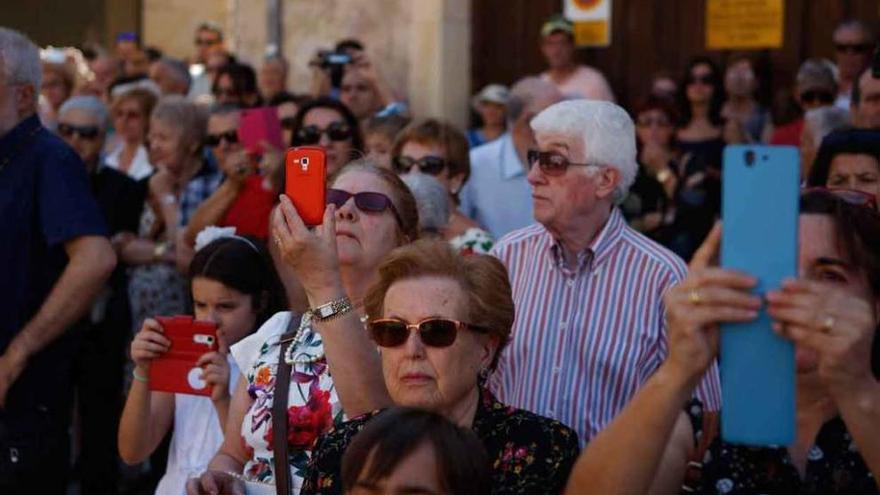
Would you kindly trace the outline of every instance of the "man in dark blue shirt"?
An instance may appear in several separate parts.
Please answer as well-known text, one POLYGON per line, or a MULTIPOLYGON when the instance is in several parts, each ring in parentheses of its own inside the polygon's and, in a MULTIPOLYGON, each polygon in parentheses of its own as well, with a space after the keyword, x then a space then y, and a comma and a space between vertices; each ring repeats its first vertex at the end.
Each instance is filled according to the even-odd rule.
POLYGON ((64 333, 90 306, 117 262, 100 212, 90 192, 84 165, 72 149, 43 127, 36 116, 41 70, 37 47, 17 31, 0 28, 0 401, 0 493, 64 493, 69 449, 68 430, 71 405, 70 367, 74 351, 72 336, 64 333))

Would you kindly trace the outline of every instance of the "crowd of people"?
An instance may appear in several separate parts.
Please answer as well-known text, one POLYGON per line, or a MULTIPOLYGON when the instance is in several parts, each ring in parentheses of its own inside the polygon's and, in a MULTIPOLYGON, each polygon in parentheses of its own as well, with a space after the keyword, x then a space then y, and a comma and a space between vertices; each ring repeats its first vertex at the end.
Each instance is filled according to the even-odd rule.
POLYGON ((0 27, 0 218, 5 229, 0 252, 0 493, 65 493, 73 485, 83 494, 275 494, 752 493, 880 494, 880 212, 880 67, 871 67, 877 39, 867 24, 853 19, 834 30, 835 60, 805 59, 790 85, 770 97, 763 59, 747 52, 692 60, 679 78, 662 71, 645 81, 645 96, 625 111, 601 71, 577 62, 573 24, 556 15, 542 24, 539 45, 548 67, 509 86, 490 84, 473 95, 471 129, 410 111, 362 42, 348 38, 310 60, 311 87, 288 90, 289 62, 279 54, 268 55, 256 69, 227 50, 222 29, 208 22, 197 27, 193 59, 184 61, 143 45, 136 33, 120 33, 115 47, 38 48, 23 33, 0 27), (741 143, 799 146, 801 179, 798 275, 762 298, 752 294, 753 276, 718 267, 723 149, 741 143), (754 320, 763 306, 774 320, 774 330, 797 348, 797 436, 794 445, 758 448, 726 443, 717 430, 722 409, 718 362, 719 324, 754 320), (153 365, 174 347, 167 317, 187 316, 216 326, 216 346, 195 361, 209 395, 163 392, 153 365), (285 192, 285 150, 296 146, 320 146, 326 155, 326 208, 321 226, 309 228, 285 192), (282 142, 247 146, 240 131, 247 111, 267 108, 276 115, 282 142))

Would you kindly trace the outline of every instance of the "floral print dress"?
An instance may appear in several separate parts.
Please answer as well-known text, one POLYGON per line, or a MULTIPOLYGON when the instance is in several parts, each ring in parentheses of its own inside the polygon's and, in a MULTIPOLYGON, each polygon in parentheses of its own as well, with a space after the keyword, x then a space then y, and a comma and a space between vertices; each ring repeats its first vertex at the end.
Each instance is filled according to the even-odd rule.
MULTIPOLYGON (((272 449, 272 411, 279 351, 280 338, 286 332, 292 313, 282 312, 273 316, 254 334, 244 339, 230 349, 248 383, 248 393, 253 403, 243 419, 241 430, 242 441, 249 459, 243 470, 244 478, 257 483, 274 485, 274 461, 272 449)), ((291 377, 288 395, 288 429, 290 477, 294 493, 298 493, 308 466, 314 441, 334 425, 343 423, 343 412, 325 358, 305 365, 296 363, 291 366, 291 377)), ((305 334, 300 345, 294 348, 293 357, 302 357, 324 355, 321 335, 310 328, 305 334)))
MULTIPOLYGON (((480 398, 472 428, 485 447, 491 466, 492 494, 561 494, 579 453, 578 434, 560 422, 502 404, 487 390, 483 388, 480 392, 480 398)), ((341 471, 343 454, 356 434, 364 428, 370 419, 382 412, 376 411, 336 426, 331 432, 323 436, 317 441, 307 478, 300 494, 343 494, 341 471)))

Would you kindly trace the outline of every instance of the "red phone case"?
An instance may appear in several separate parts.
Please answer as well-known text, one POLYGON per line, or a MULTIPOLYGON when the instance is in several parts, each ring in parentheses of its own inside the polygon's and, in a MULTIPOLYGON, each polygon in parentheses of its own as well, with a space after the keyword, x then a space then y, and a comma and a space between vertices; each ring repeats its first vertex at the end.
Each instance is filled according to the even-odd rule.
POLYGON ((263 149, 259 142, 264 141, 280 150, 288 148, 283 142, 282 131, 276 108, 272 107, 261 107, 241 110, 238 132, 239 140, 249 153, 255 155, 263 155, 263 149))
POLYGON ((285 193, 292 201, 304 223, 309 226, 313 226, 322 224, 326 201, 326 167, 325 152, 323 148, 310 146, 303 146, 288 150, 285 159, 285 193))
POLYGON ((216 332, 217 328, 214 323, 194 320, 193 316, 175 316, 173 317, 156 317, 157 321, 162 325, 165 335, 171 342, 169 350, 151 363, 149 374, 149 386, 150 390, 196 395, 209 396, 212 388, 202 378, 202 369, 195 364, 204 353, 218 350, 216 332))

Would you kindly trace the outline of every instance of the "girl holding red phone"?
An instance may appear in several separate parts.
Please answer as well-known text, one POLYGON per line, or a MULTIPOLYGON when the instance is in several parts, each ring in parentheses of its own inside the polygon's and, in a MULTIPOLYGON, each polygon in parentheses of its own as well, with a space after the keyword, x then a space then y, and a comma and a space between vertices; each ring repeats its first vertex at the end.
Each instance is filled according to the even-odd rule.
POLYGON ((154 451, 173 425, 173 431, 167 469, 156 490, 157 494, 179 495, 185 493, 186 479, 204 470, 221 443, 232 390, 240 374, 229 354, 229 347, 250 334, 283 305, 280 284, 267 251, 256 241, 233 234, 235 229, 219 229, 203 233, 197 241, 197 251, 190 265, 191 292, 195 319, 216 324, 218 350, 204 354, 197 363, 204 370, 201 377, 212 389, 210 397, 170 393, 150 390, 149 373, 151 362, 168 351, 170 341, 163 333, 162 325, 156 319, 147 319, 131 344, 131 355, 134 362, 133 381, 120 423, 119 434, 119 449, 122 459, 129 464, 141 463, 154 451))

